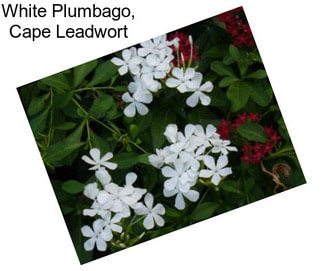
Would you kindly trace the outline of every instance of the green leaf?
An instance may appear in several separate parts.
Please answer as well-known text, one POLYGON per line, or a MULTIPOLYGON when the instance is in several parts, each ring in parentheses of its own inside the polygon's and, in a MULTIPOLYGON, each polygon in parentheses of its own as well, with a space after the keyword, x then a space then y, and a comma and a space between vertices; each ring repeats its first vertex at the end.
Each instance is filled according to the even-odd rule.
POLYGON ((94 147, 99 148, 102 153, 103 154, 108 152, 112 152, 114 148, 113 147, 113 143, 108 141, 104 139, 100 136, 96 134, 93 130, 90 130, 91 140, 93 148, 94 147))
POLYGON ((248 67, 248 64, 246 60, 237 47, 233 45, 230 45, 229 48, 229 53, 231 56, 237 63, 238 64, 241 76, 244 76, 247 71, 248 67))
POLYGON ((230 76, 235 77, 235 75, 231 67, 224 64, 220 61, 213 61, 211 64, 211 70, 215 72, 220 75, 225 76, 230 76))
POLYGON ((232 84, 231 84, 227 92, 227 98, 230 100, 231 104, 231 109, 234 113, 244 107, 247 103, 252 90, 251 86, 248 83, 244 82, 236 82, 232 84))
POLYGON ((157 110, 153 112, 153 117, 152 121, 151 130, 153 142, 153 149, 158 148, 162 146, 166 139, 166 138, 163 133, 164 133, 165 129, 168 124, 175 123, 176 117, 174 113, 170 110, 167 110, 163 112, 162 110, 157 110))
POLYGON ((57 126, 56 128, 57 130, 61 130, 65 131, 66 130, 70 130, 74 128, 75 128, 76 124, 77 123, 71 122, 66 122, 62 123, 63 124, 57 126))
POLYGON ((219 187, 225 191, 226 192, 234 193, 236 194, 243 195, 243 194, 239 189, 237 183, 237 182, 229 180, 222 180, 224 181, 220 182, 219 187))
POLYGON ((66 192, 72 194, 77 194, 83 191, 84 188, 84 184, 79 182, 75 180, 71 180, 64 182, 62 185, 62 189, 66 192))
POLYGON ((30 121, 30 125, 32 130, 35 137, 38 137, 40 132, 41 133, 44 130, 46 126, 46 122, 48 117, 48 114, 50 109, 49 107, 46 109, 41 113, 30 121))
POLYGON ((47 93, 47 94, 41 96, 35 97, 32 99, 28 107, 27 114, 30 116, 36 115, 38 113, 42 110, 47 99, 49 98, 50 94, 51 93, 47 93))
POLYGON ((250 73, 250 74, 246 76, 246 78, 253 79, 262 79, 267 77, 267 74, 265 70, 261 69, 256 71, 252 73, 250 73))
POLYGON ((75 88, 80 85, 85 78, 97 65, 97 60, 93 60, 93 61, 88 62, 78 66, 73 69, 73 88, 75 88))
POLYGON ((230 107, 230 103, 227 98, 227 97, 223 91, 217 88, 214 88, 213 91, 208 94, 210 96, 211 100, 211 101, 210 105, 213 106, 220 108, 222 111, 227 112, 230 107))
POLYGON ((194 221, 198 221, 206 219, 212 216, 213 216, 214 213, 219 206, 219 203, 213 202, 205 202, 203 203, 202 203, 198 206, 194 210, 191 215, 191 219, 194 221))
POLYGON ((254 102, 261 106, 265 107, 269 105, 273 97, 273 92, 270 86, 266 87, 268 88, 264 88, 259 84, 255 84, 252 86, 251 97, 254 102))
POLYGON ((60 109, 66 107, 72 99, 73 97, 73 93, 69 91, 69 92, 60 93, 56 93, 54 96, 53 101, 53 108, 58 109, 60 109))
POLYGON ((40 81, 47 85, 54 88, 66 90, 70 90, 71 88, 69 83, 64 73, 60 72, 62 73, 58 73, 43 79, 40 81))
POLYGON ((89 111, 89 114, 95 116, 99 114, 107 112, 113 105, 115 103, 113 97, 109 95, 104 94, 100 94, 102 95, 95 99, 89 111))
POLYGON ((255 179, 251 177, 250 177, 246 179, 244 184, 246 192, 247 192, 251 191, 255 184, 255 179))
POLYGON ((149 166, 148 156, 151 154, 142 154, 140 155, 136 153, 130 152, 126 152, 128 153, 120 153, 115 155, 111 161, 112 161, 118 164, 118 168, 120 169, 124 169, 129 168, 137 164, 138 163, 148 164, 149 166))
POLYGON ((75 151, 79 149, 84 143, 80 141, 83 132, 84 126, 84 122, 82 122, 80 126, 75 130, 67 137, 63 140, 56 143, 50 146, 47 151, 45 158, 44 156, 46 162, 52 163, 58 161, 59 161, 64 158, 71 154, 75 151))
POLYGON ((246 124, 242 124, 238 129, 239 134, 245 138, 249 140, 259 142, 264 143, 268 140, 268 136, 265 134, 264 129, 262 126, 256 123, 244 123, 246 124))
POLYGON ((129 128, 129 130, 130 134, 133 139, 136 138, 139 132, 139 129, 137 125, 133 124, 131 124, 129 128))
POLYGON ((227 87, 233 83, 238 81, 240 80, 236 77, 228 76, 226 77, 224 77, 219 83, 219 87, 227 87))
POLYGON ((104 83, 111 79, 117 72, 118 68, 118 66, 114 65, 111 61, 107 61, 98 66, 95 71, 94 75, 92 79, 89 83, 88 85, 89 87, 104 83))

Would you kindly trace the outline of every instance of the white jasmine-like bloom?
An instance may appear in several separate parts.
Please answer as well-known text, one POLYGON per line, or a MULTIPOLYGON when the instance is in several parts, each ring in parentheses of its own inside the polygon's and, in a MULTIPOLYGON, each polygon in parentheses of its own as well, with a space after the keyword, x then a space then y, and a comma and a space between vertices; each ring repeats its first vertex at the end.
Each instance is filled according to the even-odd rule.
POLYGON ((198 140, 200 145, 204 152, 205 149, 214 145, 215 141, 219 139, 220 138, 219 134, 216 133, 217 130, 216 127, 211 124, 208 124, 205 131, 204 130, 202 126, 203 125, 195 125, 195 129, 194 133, 196 136, 196 140, 198 140))
POLYGON ((100 190, 98 189, 97 184, 98 183, 89 183, 91 184, 87 184, 84 188, 83 193, 87 198, 94 200, 97 196, 98 195, 100 190))
POLYGON ((83 215, 86 216, 95 217, 93 216, 99 215, 103 217, 105 216, 107 212, 110 208, 112 204, 112 202, 111 201, 107 201, 101 204, 96 200, 92 203, 92 204, 90 209, 84 209, 83 211, 83 215))
POLYGON ((111 232, 116 232, 121 233, 122 231, 122 227, 116 223, 119 223, 122 218, 123 217, 119 214, 115 214, 112 218, 112 215, 110 211, 108 211, 106 215, 103 218, 103 226, 104 228, 102 232, 102 235, 106 241, 110 241, 113 237, 113 233, 111 232))
POLYGON ((127 174, 125 178, 126 186, 124 187, 131 187, 133 190, 132 197, 136 202, 142 198, 142 197, 147 191, 146 189, 138 188, 133 186, 134 183, 137 179, 137 174, 133 173, 135 172, 131 172, 127 174))
POLYGON ((140 115, 146 115, 149 111, 148 107, 144 104, 148 104, 152 102, 153 98, 150 92, 148 91, 137 91, 131 96, 128 92, 123 94, 122 96, 122 100, 127 103, 131 103, 124 108, 124 114, 128 117, 134 117, 137 111, 140 115))
POLYGON ((167 197, 171 197, 175 195, 176 195, 175 202, 175 207, 180 210, 183 210, 185 207, 185 202, 184 197, 188 199, 188 200, 192 202, 196 202, 199 198, 199 192, 194 190, 190 190, 185 193, 183 193, 177 188, 176 188, 172 190, 168 190, 164 189, 163 192, 164 196, 167 197))
POLYGON ((132 206, 136 203, 136 199, 132 196, 134 191, 133 187, 129 186, 124 187, 120 187, 116 184, 114 183, 110 183, 105 186, 104 191, 100 191, 100 192, 97 197, 97 200, 100 205, 106 204, 110 205, 110 210, 115 213, 119 213, 124 217, 129 217, 130 215, 130 208, 128 207, 132 206))
POLYGON ((177 187, 181 192, 185 193, 189 191, 191 186, 195 184, 197 176, 195 172, 191 170, 190 169, 190 165, 179 159, 178 159, 174 161, 174 168, 170 167, 171 166, 166 166, 162 168, 162 173, 166 178, 170 178, 164 182, 164 188, 169 191, 174 189, 177 187))
POLYGON ((149 161, 153 166, 157 168, 161 168, 164 165, 166 157, 168 157, 171 153, 171 152, 168 146, 163 149, 156 149, 156 154, 153 154, 148 157, 149 161))
POLYGON ((221 178, 229 175, 233 173, 230 167, 226 167, 228 163, 228 159, 226 155, 220 155, 215 166, 215 161, 213 157, 211 156, 205 156, 204 161, 205 165, 210 169, 202 169, 200 172, 199 176, 203 178, 208 178, 212 177, 211 182, 216 185, 218 185, 221 180, 221 178))
POLYGON ((90 170, 96 170, 102 168, 100 167, 104 167, 108 169, 112 169, 113 170, 117 168, 117 164, 116 163, 108 162, 113 156, 114 155, 110 152, 106 153, 101 159, 100 156, 100 150, 97 148, 92 148, 89 153, 90 153, 91 158, 85 155, 84 155, 80 158, 85 161, 87 163, 94 166, 89 169, 90 170))
POLYGON ((130 71, 133 75, 137 75, 140 74, 140 68, 139 64, 144 60, 142 58, 136 55, 136 48, 132 47, 131 49, 126 49, 122 51, 122 59, 115 57, 112 58, 111 61, 114 64, 121 67, 118 70, 118 71, 120 75, 125 75, 130 69, 130 71))
POLYGON ((104 251, 108 248, 107 247, 106 241, 110 241, 111 239, 110 240, 106 240, 104 235, 102 234, 103 226, 103 222, 105 222, 101 219, 100 219, 93 221, 93 229, 89 226, 87 225, 82 227, 81 230, 83 236, 91 238, 84 242, 84 250, 89 251, 93 250, 95 245, 99 251, 104 251))
POLYGON ((201 84, 203 76, 200 72, 196 72, 194 78, 193 76, 192 81, 195 81, 198 86, 197 88, 192 89, 188 89, 188 92, 193 92, 193 94, 189 96, 186 100, 186 104, 191 107, 195 107, 198 103, 200 99, 201 104, 206 106, 210 104, 211 100, 212 99, 203 92, 211 92, 213 89, 213 84, 209 81, 205 82, 202 86, 201 84))
POLYGON ((166 85, 171 88, 177 88, 181 94, 182 93, 186 92, 190 89, 194 89, 198 87, 198 81, 193 79, 195 75, 195 69, 191 68, 186 68, 185 72, 181 69, 176 67, 172 70, 172 74, 175 78, 168 78, 166 81, 166 85))
POLYGON ((219 139, 221 140, 217 140, 214 142, 214 146, 211 150, 212 153, 220 153, 220 152, 224 155, 228 155, 229 151, 238 151, 238 149, 234 146, 230 146, 231 143, 230 140, 223 140, 219 139))
POLYGON ((149 230, 153 228, 154 228, 155 223, 160 227, 164 226, 165 220, 160 216, 165 214, 165 209, 163 205, 159 203, 154 206, 153 207, 154 200, 153 195, 149 193, 148 192, 145 196, 144 200, 145 204, 141 203, 136 204, 135 209, 136 214, 146 216, 143 222, 145 229, 149 230))
POLYGON ((132 79, 135 80, 128 85, 128 88, 131 93, 134 93, 142 91, 144 92, 145 91, 157 92, 161 87, 161 83, 155 80, 154 80, 152 74, 151 76, 143 74, 144 75, 132 77, 134 78, 132 79))
POLYGON ((168 43, 166 34, 159 36, 141 43, 140 42, 141 48, 138 49, 138 55, 144 57, 145 57, 150 54, 157 55, 163 58, 168 55, 172 54, 172 50, 169 46, 169 41, 168 43))

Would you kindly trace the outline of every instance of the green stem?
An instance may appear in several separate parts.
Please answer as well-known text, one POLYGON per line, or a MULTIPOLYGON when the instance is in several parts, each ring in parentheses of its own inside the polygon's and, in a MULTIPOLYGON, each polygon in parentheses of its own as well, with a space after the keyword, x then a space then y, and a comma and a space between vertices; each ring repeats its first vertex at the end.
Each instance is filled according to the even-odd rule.
POLYGON ((203 201, 210 190, 211 188, 211 186, 209 186, 202 197, 201 198, 196 207, 197 208, 203 201))
POLYGON ((72 90, 73 93, 76 93, 81 92, 85 90, 114 90, 115 88, 111 86, 106 86, 108 87, 89 87, 83 88, 72 90))
POLYGON ((91 136, 90 131, 89 122, 87 118, 86 122, 86 126, 88 139, 87 140, 89 145, 91 149, 93 148, 91 140, 91 136))
POLYGON ((148 152, 136 143, 135 142, 131 142, 131 144, 135 146, 137 148, 143 152, 147 154, 148 152))

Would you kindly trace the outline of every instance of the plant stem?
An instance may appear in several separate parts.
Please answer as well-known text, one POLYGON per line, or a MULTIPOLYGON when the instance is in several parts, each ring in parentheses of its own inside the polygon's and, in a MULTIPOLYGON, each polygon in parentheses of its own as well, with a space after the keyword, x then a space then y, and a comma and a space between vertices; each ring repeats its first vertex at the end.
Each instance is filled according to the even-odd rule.
POLYGON ((115 89, 111 86, 106 86, 108 87, 89 87, 83 88, 72 90, 73 93, 76 93, 81 92, 85 90, 113 90, 115 89))
POLYGON ((87 140, 90 147, 92 150, 93 145, 92 147, 91 138, 89 123, 88 118, 86 121, 86 126, 88 139, 87 140))

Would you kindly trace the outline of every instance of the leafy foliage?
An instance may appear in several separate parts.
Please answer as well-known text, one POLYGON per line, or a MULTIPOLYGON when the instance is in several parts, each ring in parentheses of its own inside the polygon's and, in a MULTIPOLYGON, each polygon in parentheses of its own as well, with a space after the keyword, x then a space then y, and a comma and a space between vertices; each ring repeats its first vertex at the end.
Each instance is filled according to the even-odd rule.
MULTIPOLYGON (((138 182, 149 191, 153 191, 155 197, 161 200, 166 207, 165 227, 158 229, 144 237, 141 242, 149 239, 236 208, 274 194, 275 183, 271 174, 276 174, 288 189, 305 183, 304 177, 269 82, 267 75, 256 47, 237 47, 231 44, 231 35, 225 31, 225 26, 215 18, 187 27, 181 31, 191 35, 199 49, 199 60, 194 63, 203 74, 215 87, 209 95, 212 101, 208 107, 200 105, 193 109, 185 105, 185 96, 177 94, 173 89, 164 88, 155 98, 147 115, 128 118, 123 114, 124 106, 121 96, 129 86, 118 73, 118 68, 110 61, 111 55, 81 65, 19 88, 19 93, 38 146, 46 167, 81 263, 103 256, 98 252, 89 253, 81 249, 84 241, 79 228, 85 223, 82 211, 89 203, 82 193, 84 187, 89 181, 91 174, 80 158, 92 148, 97 147, 103 152, 114 152, 112 161, 118 164, 118 168, 113 173, 113 178, 122 180, 130 169, 138 174, 138 182), (165 144, 164 130, 168 124, 175 123, 182 128, 188 123, 205 125, 212 124, 218 127, 223 119, 233 122, 234 116, 244 113, 258 112, 260 117, 257 121, 244 123, 239 126, 230 140, 241 149, 246 142, 266 143, 269 139, 263 128, 270 125, 279 131, 282 138, 275 146, 273 151, 262 160, 262 164, 243 164, 240 158, 241 151, 229 157, 233 173, 230 179, 224 179, 218 186, 200 187, 201 198, 197 204, 191 203, 182 211, 175 210, 168 199, 162 198, 163 178, 158 170, 152 167, 147 157, 165 144), (292 170, 286 175, 271 170, 278 164, 288 165, 292 170)), ((108 248, 108 254, 117 251, 123 248, 108 248)))

